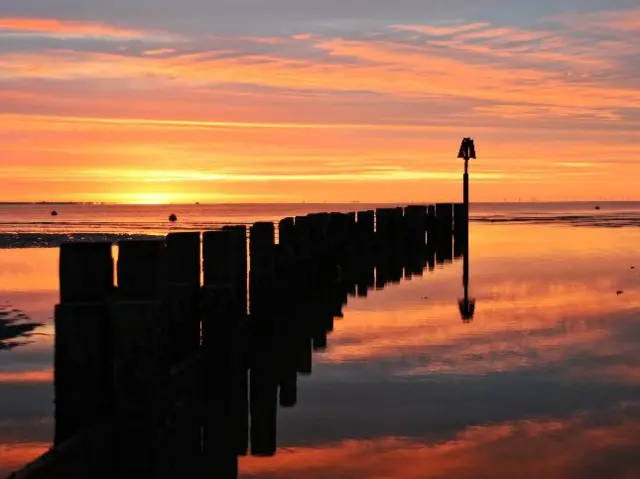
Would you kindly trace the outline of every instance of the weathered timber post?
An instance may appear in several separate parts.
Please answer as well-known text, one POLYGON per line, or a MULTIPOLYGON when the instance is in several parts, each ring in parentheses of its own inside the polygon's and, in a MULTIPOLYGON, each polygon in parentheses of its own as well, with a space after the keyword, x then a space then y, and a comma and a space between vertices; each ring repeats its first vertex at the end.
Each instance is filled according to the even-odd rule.
POLYGON ((394 244, 399 244, 404 242, 406 234, 404 211, 404 207, 396 207, 391 210, 390 216, 391 226, 391 238, 394 244))
POLYGON ((383 289, 389 280, 390 267, 389 256, 389 252, 391 241, 391 221, 392 209, 388 208, 380 208, 376 210, 376 256, 375 260, 376 270, 376 289, 383 289))
POLYGON ((392 209, 388 208, 380 208, 376 210, 376 242, 379 247, 385 247, 389 242, 391 235, 391 215, 392 209))
POLYGON ((453 229, 453 205, 449 203, 441 203, 436 205, 436 218, 438 225, 438 229, 436 251, 436 262, 439 264, 443 264, 451 261, 453 257, 452 231, 453 229))
POLYGON ((405 208, 405 220, 407 231, 408 244, 412 246, 424 246, 425 242, 427 208, 428 206, 420 205, 410 205, 405 208))
POLYGON ((427 215, 425 219, 427 232, 427 243, 434 248, 437 243, 438 231, 438 225, 436 217, 436 210, 435 205, 428 205, 427 210, 427 215))
POLYGON ((202 334, 204 373, 203 382, 206 406, 205 419, 205 456, 209 457, 207 463, 223 478, 237 467, 237 454, 246 454, 248 447, 248 391, 246 358, 247 334, 245 319, 246 311, 246 301, 243 297, 246 286, 246 229, 243 227, 203 233, 204 284, 202 290, 202 334))
POLYGON ((283 246, 287 249, 295 249, 295 223, 294 218, 288 217, 281 220, 278 225, 278 244, 283 246))
POLYGON ((357 240, 358 235, 357 234, 357 212, 349 212, 345 214, 346 228, 346 237, 345 239, 348 244, 354 244, 357 240))
POLYGON ((405 208, 405 220, 407 232, 403 254, 404 258, 405 278, 410 278, 415 275, 421 275, 424 262, 424 253, 426 245, 427 217, 428 208, 424 205, 410 205, 405 208))
POLYGON ((297 373, 308 375, 312 370, 312 351, 310 327, 307 305, 312 292, 310 277, 309 254, 309 238, 310 230, 308 217, 303 216, 295 217, 294 234, 294 244, 295 258, 290 287, 289 306, 295 322, 295 363, 297 373))
POLYGON ((297 401, 296 340, 302 329, 295 315, 295 310, 292 306, 296 291, 294 287, 295 283, 295 259, 286 245, 280 244, 276 246, 275 269, 275 285, 273 314, 275 321, 278 325, 277 336, 278 341, 276 350, 279 392, 279 402, 281 407, 293 407, 297 401))
POLYGON ((355 231, 355 239, 353 245, 353 252, 352 256, 356 258, 356 276, 357 280, 356 291, 357 295, 362 297, 367 296, 368 289, 374 287, 375 283, 375 257, 374 253, 375 223, 375 211, 358 211, 356 220, 355 231))
POLYGON ((438 222, 438 228, 443 237, 447 235, 451 237, 453 225, 453 205, 450 203, 437 203, 436 206, 436 218, 438 222))
POLYGON ((55 307, 55 347, 54 370, 55 405, 55 432, 54 445, 59 445, 92 423, 112 408, 111 354, 108 338, 109 328, 107 303, 114 291, 114 269, 111 243, 65 243, 60 246, 59 274, 61 303, 55 307))
POLYGON ((250 277, 251 345, 252 359, 250 365, 250 371, 251 455, 270 456, 276 453, 276 426, 278 399, 278 383, 275 346, 276 342, 277 326, 273 313, 274 309, 273 301, 275 273, 275 260, 274 227, 272 223, 255 223, 250 229, 250 277))
POLYGON ((248 299, 248 260, 247 255, 248 251, 247 240, 247 228, 243 225, 237 225, 233 226, 227 226, 223 227, 222 231, 230 231, 232 234, 232 241, 234 245, 232 250, 235 260, 235 288, 237 300, 234 304, 240 319, 246 319, 248 299))
POLYGON ((357 241, 360 246, 369 245, 373 243, 375 235, 375 212, 370 210, 366 211, 359 211, 357 214, 356 231, 357 229, 357 241))
POLYGON ((237 470, 238 441, 246 443, 247 431, 245 426, 244 441, 242 441, 240 428, 234 422, 247 414, 246 397, 235 397, 239 389, 240 356, 239 323, 235 304, 237 300, 236 288, 238 283, 237 276, 243 276, 243 271, 238 271, 238 262, 234 249, 238 246, 231 231, 213 231, 203 233, 204 284, 202 291, 202 325, 204 409, 203 416, 203 449, 206 474, 217 477, 235 477, 237 470))
POLYGON ((200 310, 199 305, 201 274, 201 243, 200 232, 188 232, 186 233, 172 233, 166 236, 167 256, 167 268, 168 286, 167 295, 169 351, 171 363, 174 364, 186 358, 197 351, 200 343, 200 310))
POLYGON ((167 313, 162 306, 167 294, 167 284, 166 249, 164 240, 155 240, 141 241, 120 241, 117 267, 118 289, 118 300, 111 305, 111 329, 114 383, 118 406, 121 410, 151 402, 159 382, 165 380, 168 376, 170 362, 167 353, 168 334, 167 313))
POLYGON ((463 238, 468 232, 468 210, 467 206, 463 203, 455 203, 454 206, 454 233, 456 236, 460 234, 463 238))
POLYGON ((162 438, 157 425, 163 414, 162 396, 158 394, 160 389, 168 383, 170 368, 167 301, 167 256, 165 238, 159 240, 119 241, 117 272, 118 291, 117 298, 111 305, 111 347, 113 362, 113 378, 118 420, 130 426, 115 429, 114 443, 119 445, 112 461, 122 468, 127 463, 131 464, 131 470, 134 475, 150 475, 155 469, 155 451, 162 445, 162 438))

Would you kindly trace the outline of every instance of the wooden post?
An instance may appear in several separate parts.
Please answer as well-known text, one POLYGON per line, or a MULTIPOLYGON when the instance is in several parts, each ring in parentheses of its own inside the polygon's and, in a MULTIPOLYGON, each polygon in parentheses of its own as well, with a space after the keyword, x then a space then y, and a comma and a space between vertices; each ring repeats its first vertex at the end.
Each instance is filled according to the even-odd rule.
POLYGON ((346 239, 347 243, 352 244, 357 242, 357 236, 358 238, 357 229, 357 212, 350 212, 345 214, 346 226, 346 239))
POLYGON ((240 229, 205 232, 203 236, 204 275, 205 281, 202 291, 202 302, 204 370, 204 381, 206 405, 205 424, 205 455, 213 458, 208 463, 222 476, 236 467, 236 454, 246 454, 248 447, 248 388, 245 356, 247 345, 245 317, 246 305, 238 291, 246 281, 246 269, 244 259, 246 251, 246 229, 240 229))
POLYGON ((175 364, 196 352, 200 344, 200 318, 199 303, 201 272, 201 244, 200 233, 171 233, 166 237, 167 253, 168 286, 167 297, 168 323, 168 344, 170 353, 171 363, 175 364))
POLYGON ((405 218, 407 229, 407 234, 411 244, 424 245, 425 241, 426 225, 427 207, 423 205, 410 205, 405 208, 405 218))
POLYGON ((427 236, 427 243, 434 248, 437 242, 438 230, 438 224, 436 218, 436 214, 435 205, 428 205, 427 210, 426 222, 427 236))
POLYGON ((54 444, 59 445, 95 421, 112 408, 111 356, 108 335, 109 327, 106 304, 114 290, 114 276, 111 243, 70 243, 61 245, 59 270, 61 303, 55 307, 55 349, 54 366, 55 418, 56 422, 54 444))
POLYGON ((276 291, 274 286, 275 276, 275 260, 274 227, 272 223, 255 223, 250 229, 250 276, 251 346, 252 356, 250 373, 251 455, 268 456, 275 454, 276 446, 276 427, 278 392, 278 384, 275 345, 276 341, 276 323, 274 316, 273 295, 276 291))
POLYGON ((263 310, 268 311, 268 306, 270 302, 270 289, 273 283, 275 266, 274 224, 267 222, 260 222, 253 225, 250 229, 250 286, 251 314, 258 318, 263 310))
POLYGON ((437 203, 436 206, 436 216, 438 223, 438 227, 443 236, 447 234, 451 237, 453 226, 453 205, 450 203, 437 203))
POLYGON ((376 210, 376 241, 378 245, 384 245, 388 244, 391 234, 391 215, 392 209, 388 208, 380 208, 376 210))
POLYGON ((233 253, 235 260, 235 276, 237 300, 234 304, 240 319, 246 318, 247 310, 248 294, 247 277, 248 273, 247 242, 247 228, 243 225, 237 225, 233 226, 227 226, 223 227, 222 231, 229 231, 232 233, 233 253))
POLYGON ((391 226, 391 237, 392 241, 396 244, 403 242, 405 238, 406 234, 405 222, 404 215, 404 207, 397 207, 392 209, 390 214, 391 226))
POLYGON ((454 231, 456 235, 465 235, 468 230, 468 210, 467 206, 463 203, 455 203, 454 206, 454 231))
POLYGON ((108 242, 87 242, 85 243, 63 243, 60 247, 59 276, 60 280, 60 299, 61 303, 76 302, 102 301, 114 291, 114 265, 112 257, 112 244, 108 242))
POLYGON ((287 248, 294 248, 295 244, 295 227, 294 218, 288 217, 283 219, 279 222, 278 229, 279 244, 287 248))
MULTIPOLYGON (((246 453, 247 443, 247 420, 246 373, 240 362, 239 332, 240 325, 234 316, 234 307, 235 295, 232 290, 234 282, 234 272, 232 268, 222 268, 219 274, 208 274, 209 279, 215 278, 215 284, 209 283, 203 287, 203 381, 205 401, 203 415, 203 453, 206 475, 213 477, 237 477, 237 455, 246 453), (245 396, 238 397, 238 391, 244 392, 245 396)), ((220 248, 216 256, 233 258, 231 233, 227 231, 219 231, 206 234, 209 245, 215 244, 220 248)), ((215 267, 215 263, 209 262, 206 267, 215 267)))
POLYGON ((356 225, 358 242, 361 244, 372 244, 375 233, 375 212, 370 210, 366 211, 359 211, 357 214, 357 221, 356 225))
POLYGON ((183 283, 195 285, 200 285, 201 277, 201 238, 199 232, 169 233, 166 238, 168 279, 170 283, 183 283))
POLYGON ((167 269, 165 240, 128 240, 119 242, 118 265, 117 269, 118 287, 118 299, 123 300, 152 300, 157 301, 163 299, 166 293, 167 279, 167 269))
POLYGON ((273 315, 274 322, 278 325, 277 332, 278 343, 276 348, 279 394, 279 402, 281 407, 293 407, 297 401, 296 341, 298 335, 302 331, 295 315, 295 310, 292 306, 297 292, 296 283, 296 276, 295 259, 291 254, 291 250, 281 243, 276 248, 275 287, 273 315))
POLYGON ((165 240, 151 241, 123 241, 119 243, 119 253, 117 269, 118 285, 118 301, 111 305, 111 328, 114 386, 118 407, 123 410, 135 405, 150 403, 154 398, 157 385, 168 377, 170 361, 168 354, 167 312, 162 303, 166 299, 167 283, 165 240))

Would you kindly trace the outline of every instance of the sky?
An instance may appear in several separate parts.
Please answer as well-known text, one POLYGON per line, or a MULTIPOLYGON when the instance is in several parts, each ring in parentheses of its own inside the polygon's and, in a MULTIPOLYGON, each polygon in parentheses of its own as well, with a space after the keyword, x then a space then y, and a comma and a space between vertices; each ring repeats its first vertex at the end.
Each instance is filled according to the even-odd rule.
POLYGON ((640 113, 640 0, 247 0, 0 0, 0 201, 108 201, 140 203, 189 202, 399 202, 460 201, 462 162, 456 158, 461 138, 474 137, 479 158, 471 161, 472 201, 640 200, 637 189, 640 113))

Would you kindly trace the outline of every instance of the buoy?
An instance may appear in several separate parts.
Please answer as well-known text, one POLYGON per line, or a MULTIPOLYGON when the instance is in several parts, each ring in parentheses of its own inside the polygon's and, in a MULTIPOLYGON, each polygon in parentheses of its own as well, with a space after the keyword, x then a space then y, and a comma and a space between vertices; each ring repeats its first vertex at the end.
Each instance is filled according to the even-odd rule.
POLYGON ((58 212, 54 210, 54 211, 51 212, 51 216, 57 216, 58 214, 58 212))
POLYGON ((178 218, 177 217, 175 214, 171 214, 169 217, 169 221, 172 222, 176 222, 178 218))

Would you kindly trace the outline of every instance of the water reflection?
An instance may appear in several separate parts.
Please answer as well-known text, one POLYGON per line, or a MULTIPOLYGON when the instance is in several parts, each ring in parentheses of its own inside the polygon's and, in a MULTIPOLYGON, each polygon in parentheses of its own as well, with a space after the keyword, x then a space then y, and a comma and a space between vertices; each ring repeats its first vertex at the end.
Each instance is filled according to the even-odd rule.
POLYGON ((469 297, 469 241, 468 234, 460 235, 455 236, 455 249, 462 256, 463 262, 463 297, 458 300, 458 304, 461 318, 463 322, 468 323, 472 321, 475 313, 476 299, 469 297))
MULTIPOLYGON (((128 472, 157 477, 181 475, 271 478, 444 478, 448 479, 534 477, 626 478, 638 476, 640 377, 640 359, 637 348, 640 301, 638 276, 628 268, 639 236, 577 231, 586 249, 571 250, 571 240, 554 230, 482 227, 473 242, 474 268, 465 276, 482 307, 471 324, 461 324, 456 301, 460 293, 460 270, 455 265, 421 278, 409 261, 403 260, 403 276, 414 280, 375 291, 376 272, 367 265, 380 263, 390 281, 394 269, 373 250, 370 259, 338 273, 349 280, 342 287, 327 286, 317 290, 299 280, 293 285, 304 297, 278 303, 283 307, 266 311, 259 325, 245 320, 235 330, 219 324, 214 360, 196 374, 191 369, 175 379, 179 386, 146 412, 119 419, 127 435, 114 426, 103 474, 127 477, 128 472), (233 335, 250 347, 240 354, 233 335), (558 247, 554 252, 541 244, 544 237, 558 247), (256 395, 242 391, 252 380, 256 395), (239 365, 229 377, 228 363, 239 365)), ((465 258, 459 244, 454 241, 454 258, 465 258)), ((433 249, 422 251, 427 270, 433 249)), ((278 285, 274 297, 287 289, 278 285)))

